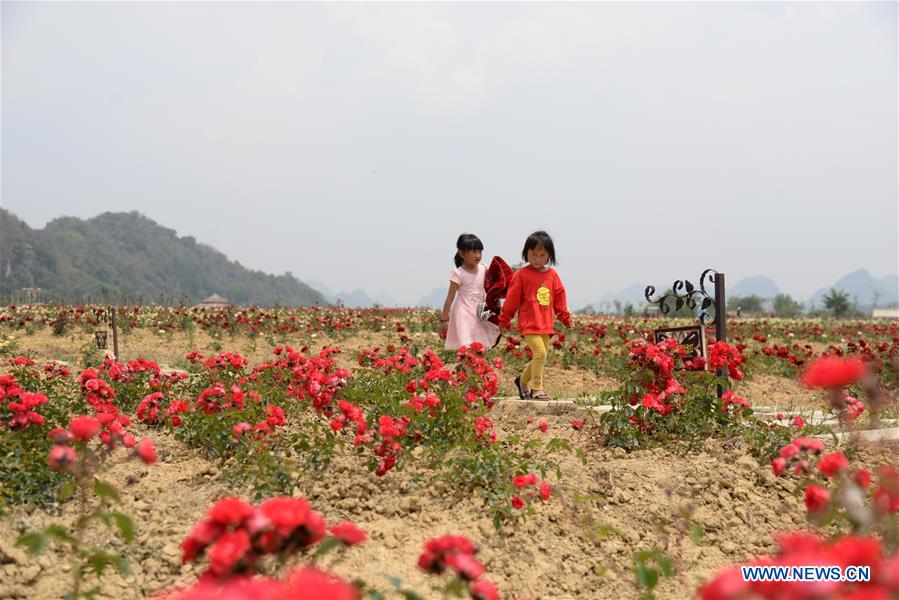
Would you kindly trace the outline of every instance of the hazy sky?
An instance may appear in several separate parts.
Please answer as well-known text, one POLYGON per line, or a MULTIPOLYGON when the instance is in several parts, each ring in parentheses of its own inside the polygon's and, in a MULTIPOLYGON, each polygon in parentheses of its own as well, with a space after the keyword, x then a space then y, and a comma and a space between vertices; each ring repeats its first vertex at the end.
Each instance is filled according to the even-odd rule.
POLYGON ((136 210, 178 232, 214 246, 249 267, 325 282, 334 292, 359 288, 410 304, 446 281, 458 233, 475 232, 486 244, 485 263, 495 252, 514 262, 529 232, 544 227, 555 237, 562 279, 576 308, 635 282, 664 286, 680 276, 695 279, 706 266, 719 269, 732 282, 763 273, 800 299, 858 267, 878 277, 897 273, 897 3, 602 3, 594 4, 30 3, 2 2, 2 180, 0 203, 36 228, 63 214, 89 218, 102 212, 136 210))

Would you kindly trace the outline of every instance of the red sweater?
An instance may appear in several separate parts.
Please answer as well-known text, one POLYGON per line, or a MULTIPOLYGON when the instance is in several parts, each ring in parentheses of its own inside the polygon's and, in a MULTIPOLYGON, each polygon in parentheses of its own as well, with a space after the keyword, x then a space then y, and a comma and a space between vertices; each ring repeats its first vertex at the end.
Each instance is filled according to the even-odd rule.
POLYGON ((545 271, 539 271, 527 265, 513 273, 500 318, 500 327, 509 328, 513 317, 518 311, 518 329, 521 334, 552 334, 554 330, 553 312, 566 327, 571 327, 571 316, 567 306, 566 293, 563 285, 556 271, 551 268, 545 271))

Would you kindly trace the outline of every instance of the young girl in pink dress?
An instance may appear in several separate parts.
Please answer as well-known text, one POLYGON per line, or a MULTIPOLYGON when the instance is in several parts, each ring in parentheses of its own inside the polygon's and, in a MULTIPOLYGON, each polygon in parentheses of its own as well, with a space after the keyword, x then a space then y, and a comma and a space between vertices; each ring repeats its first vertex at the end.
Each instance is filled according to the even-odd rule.
POLYGON ((441 314, 441 333, 446 339, 445 349, 454 350, 462 346, 469 346, 474 342, 480 342, 486 351, 494 346, 500 334, 499 328, 494 324, 482 319, 478 313, 478 303, 485 303, 486 295, 484 283, 487 267, 481 262, 483 247, 481 240, 473 234, 461 234, 457 241, 457 251, 454 257, 456 267, 450 274, 449 290, 441 314))

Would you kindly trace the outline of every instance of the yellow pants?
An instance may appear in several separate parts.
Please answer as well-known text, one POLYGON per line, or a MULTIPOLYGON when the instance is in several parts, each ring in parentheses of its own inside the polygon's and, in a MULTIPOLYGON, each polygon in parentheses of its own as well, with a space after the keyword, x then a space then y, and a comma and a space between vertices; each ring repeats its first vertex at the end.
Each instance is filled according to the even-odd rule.
POLYGON ((549 346, 549 334, 526 334, 523 336, 525 342, 532 352, 532 360, 527 364, 523 373, 520 379, 522 385, 534 391, 543 390, 543 374, 549 346))

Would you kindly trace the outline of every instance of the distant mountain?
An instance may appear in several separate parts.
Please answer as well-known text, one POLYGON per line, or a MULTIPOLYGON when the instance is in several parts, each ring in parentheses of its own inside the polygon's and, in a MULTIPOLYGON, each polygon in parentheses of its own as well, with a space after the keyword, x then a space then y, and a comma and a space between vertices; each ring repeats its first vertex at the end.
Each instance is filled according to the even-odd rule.
POLYGON ((732 297, 745 297, 755 295, 764 298, 773 298, 782 293, 774 281, 768 277, 764 276, 753 276, 741 280, 731 287, 725 282, 727 296, 732 297))
POLYGON ((42 229, 33 229, 8 211, 0 209, 0 296, 8 301, 22 288, 38 287, 43 289, 51 301, 69 302, 104 301, 195 303, 214 293, 224 296, 233 303, 247 305, 300 305, 325 304, 324 296, 288 273, 278 276, 250 270, 190 236, 179 237, 174 230, 163 227, 139 213, 105 213, 87 220, 70 217, 55 218, 42 229))
POLYGON ((641 308, 646 304, 645 295, 646 283, 635 283, 620 290, 605 293, 598 302, 592 303, 592 307, 596 310, 602 312, 614 312, 616 309, 615 304, 616 300, 623 307, 630 304, 637 308, 641 308))
POLYGON ((323 295, 326 301, 330 304, 336 303, 337 298, 335 294, 324 284, 320 282, 316 281, 307 281, 306 284, 323 295))
MULTIPOLYGON (((872 309, 876 295, 877 307, 884 307, 899 302, 899 277, 891 275, 878 279, 874 278, 866 270, 861 269, 843 277, 832 285, 818 290, 806 304, 806 308, 813 306, 820 309, 823 305, 823 298, 829 291, 831 287, 849 293, 851 301, 857 302, 858 308, 864 311, 872 309)), ((644 295, 645 283, 636 283, 617 291, 608 292, 591 305, 599 312, 616 312, 616 300, 624 307, 629 303, 639 310, 645 303, 644 295)), ((755 295, 765 299, 771 299, 783 292, 771 278, 764 276, 752 276, 741 280, 726 289, 729 298, 755 295)), ((657 295, 662 291, 657 289, 657 295)))
POLYGON ((355 308, 370 308, 376 304, 382 307, 397 307, 401 305, 392 297, 386 294, 379 294, 372 299, 365 290, 359 289, 352 292, 342 292, 334 294, 326 284, 316 281, 308 281, 308 285, 319 292, 324 296, 328 303, 335 304, 339 301, 346 307, 355 308))
POLYGON ((809 301, 814 307, 819 308, 823 307, 823 298, 833 288, 848 293, 850 301, 857 303, 858 307, 862 309, 870 309, 876 302, 877 306, 882 307, 899 302, 899 279, 895 274, 879 279, 875 278, 866 270, 860 269, 843 277, 832 285, 818 290, 809 301))
POLYGON ((436 287, 429 293, 421 298, 416 304, 417 307, 422 307, 442 309, 444 303, 446 298, 447 291, 447 287, 436 287))

